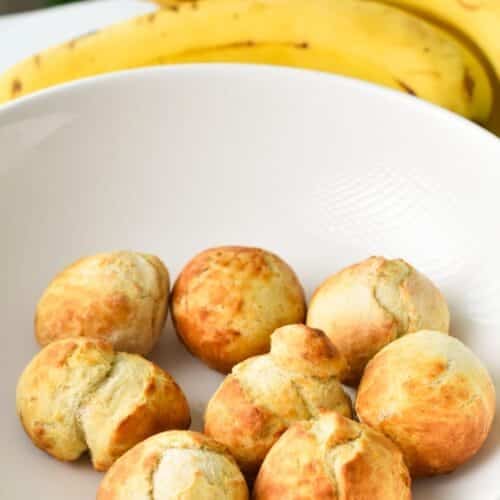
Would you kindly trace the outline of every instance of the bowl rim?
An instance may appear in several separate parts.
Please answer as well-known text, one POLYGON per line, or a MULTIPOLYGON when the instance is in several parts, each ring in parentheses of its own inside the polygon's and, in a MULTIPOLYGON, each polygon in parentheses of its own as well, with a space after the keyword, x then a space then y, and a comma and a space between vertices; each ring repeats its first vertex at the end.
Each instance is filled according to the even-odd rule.
POLYGON ((332 87, 351 88, 389 101, 395 105, 406 107, 408 113, 427 113, 430 119, 437 119, 443 121, 443 126, 448 131, 458 128, 465 128, 469 134, 476 134, 484 140, 493 142, 500 148, 498 137, 478 124, 458 114, 425 100, 380 85, 355 78, 316 70, 264 64, 230 63, 188 63, 145 67, 111 72, 79 79, 52 86, 0 104, 0 126, 2 121, 9 121, 9 114, 23 112, 32 105, 39 104, 59 96, 89 92, 98 87, 117 84, 128 81, 138 82, 143 79, 156 78, 174 78, 178 76, 192 76, 196 78, 215 78, 240 76, 246 78, 285 80, 292 78, 303 81, 307 85, 316 81, 331 82, 332 87))

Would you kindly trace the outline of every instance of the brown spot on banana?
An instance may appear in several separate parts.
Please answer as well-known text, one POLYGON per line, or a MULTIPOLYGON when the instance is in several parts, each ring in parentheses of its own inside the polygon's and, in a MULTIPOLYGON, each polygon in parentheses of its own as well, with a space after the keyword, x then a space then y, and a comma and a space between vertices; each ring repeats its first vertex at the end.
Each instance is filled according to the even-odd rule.
POLYGON ((468 69, 469 68, 465 68, 463 80, 463 85, 466 93, 469 99, 472 99, 474 92, 475 86, 475 82, 470 73, 468 69))
POLYGON ((152 12, 154 13, 149 14, 146 18, 148 22, 153 23, 156 18, 156 12, 152 12))
POLYGON ((14 97, 22 91, 22 83, 18 78, 14 78, 16 79, 13 79, 11 89, 11 96, 14 97))
POLYGON ((185 6, 190 8, 194 10, 198 9, 199 5, 198 6, 199 0, 173 0, 169 1, 163 0, 153 0, 153 3, 157 3, 161 10, 166 10, 177 11, 185 6))
POLYGON ((35 54, 33 57, 34 64, 38 67, 40 67, 41 63, 41 59, 39 54, 35 54))
POLYGON ((309 43, 307 42, 303 42, 295 44, 295 47, 299 49, 305 49, 309 48, 309 43))
POLYGON ((256 45, 255 41, 251 40, 245 40, 247 41, 236 42, 229 44, 217 46, 214 47, 214 49, 221 48, 230 48, 249 47, 253 47, 256 45))
POLYGON ((417 96, 417 94, 412 87, 411 87, 403 81, 398 79, 395 79, 396 83, 407 93, 410 95, 415 96, 417 96))

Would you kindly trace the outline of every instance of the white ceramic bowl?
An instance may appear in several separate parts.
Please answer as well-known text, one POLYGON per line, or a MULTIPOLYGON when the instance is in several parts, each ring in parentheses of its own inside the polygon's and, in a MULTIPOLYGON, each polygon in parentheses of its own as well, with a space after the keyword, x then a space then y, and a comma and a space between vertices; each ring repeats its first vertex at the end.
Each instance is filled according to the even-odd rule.
MULTIPOLYGON (((80 256, 100 251, 126 248, 154 252, 163 258, 175 277, 184 263, 198 251, 217 244, 244 244, 261 246, 279 253, 297 270, 309 294, 324 277, 345 265, 373 254, 405 257, 441 286, 451 305, 453 334, 463 340, 483 359, 500 388, 500 144, 497 139, 465 120, 412 98, 366 84, 323 74, 265 67, 212 65, 149 69, 105 76, 49 90, 0 109, 0 217, 1 237, 0 312, 2 317, 0 448, 1 476, 0 499, 93 499, 100 478, 85 458, 74 464, 59 463, 34 447, 25 435, 15 414, 14 399, 16 379, 38 348, 33 337, 33 311, 38 298, 55 272, 80 256)), ((486 445, 471 462, 445 477, 414 481, 415 500, 500 499, 500 426, 498 417, 486 445)), ((194 428, 200 428, 204 405, 222 378, 185 352, 169 325, 152 357, 175 376, 188 395, 194 416, 194 428)))

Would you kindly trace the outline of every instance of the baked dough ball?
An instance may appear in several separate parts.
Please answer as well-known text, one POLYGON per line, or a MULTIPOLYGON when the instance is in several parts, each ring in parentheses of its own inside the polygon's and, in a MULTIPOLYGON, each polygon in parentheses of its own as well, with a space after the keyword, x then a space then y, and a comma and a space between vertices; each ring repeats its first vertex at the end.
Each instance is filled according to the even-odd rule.
POLYGON ((410 477, 401 453, 393 443, 380 433, 354 421, 348 419, 335 412, 327 412, 312 420, 297 422, 287 430, 270 451, 262 465, 255 484, 254 500, 296 500, 300 499, 317 500, 411 500, 410 477))
POLYGON ((99 254, 81 259, 71 265, 53 279, 39 301, 36 309, 35 324, 35 331, 38 341, 42 346, 59 339, 73 337, 99 338, 110 342, 116 350, 144 354, 149 353, 158 339, 164 325, 168 308, 169 277, 167 269, 159 258, 152 255, 126 251, 99 254))
POLYGON ((118 460, 107 473, 101 483, 96 500, 248 500, 248 490, 244 479, 233 458, 227 453, 222 445, 199 433, 186 431, 171 431, 158 434, 137 445, 118 460))
POLYGON ((402 335, 424 329, 430 329, 449 332, 449 313, 447 303, 440 292, 430 280, 401 259, 389 260, 382 257, 372 257, 359 263, 346 268, 326 280, 315 292, 310 303, 307 318, 307 324, 312 327, 322 329, 346 358, 351 369, 345 374, 344 382, 354 385, 358 382, 366 364, 381 348, 402 335))
POLYGON ((106 470, 122 454, 137 443, 154 433, 173 428, 188 428, 190 423, 190 414, 185 396, 170 375, 138 355, 114 352, 110 344, 95 339, 75 338, 53 342, 39 352, 24 370, 18 383, 16 398, 17 411, 25 430, 36 446, 61 460, 70 461, 76 459, 89 448, 94 467, 98 470, 106 470))
POLYGON ((280 436, 294 421, 311 418, 326 409, 335 410, 346 416, 351 417, 351 403, 338 380, 339 374, 346 369, 345 361, 324 333, 301 325, 290 325, 277 329, 272 335, 270 353, 251 358, 235 366, 231 374, 227 376, 208 404, 205 416, 205 433, 227 446, 229 450, 249 477, 254 476, 267 453, 280 436))
POLYGON ((188 263, 176 281, 172 294, 172 314, 177 333, 190 351, 211 367, 226 373, 237 363, 249 357, 269 351, 270 334, 278 327, 293 323, 302 323, 305 318, 305 302, 303 290, 295 274, 287 264, 274 254, 257 248, 241 247, 220 247, 204 251, 188 263))
POLYGON ((382 350, 368 363, 359 388, 356 405, 358 415, 363 422, 381 431, 393 440, 401 449, 413 476, 429 475, 450 472, 473 456, 485 441, 491 426, 495 410, 495 394, 492 382, 485 368, 472 352, 457 339, 435 331, 422 331, 396 340, 382 350))

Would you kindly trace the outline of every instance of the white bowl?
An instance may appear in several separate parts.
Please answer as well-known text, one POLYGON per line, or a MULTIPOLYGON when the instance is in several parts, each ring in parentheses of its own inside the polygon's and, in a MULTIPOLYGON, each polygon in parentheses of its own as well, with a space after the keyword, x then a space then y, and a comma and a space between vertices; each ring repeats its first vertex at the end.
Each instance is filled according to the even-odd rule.
MULTIPOLYGON (((345 265, 375 254, 402 256, 431 277, 443 290, 451 306, 453 333, 480 355, 500 388, 500 143, 496 138, 467 121, 416 99, 352 80, 312 72, 240 65, 202 65, 151 69, 115 74, 66 85, 23 99, 0 109, 0 217, 3 243, 0 247, 2 343, 0 432, 2 473, 0 499, 93 499, 100 477, 85 457, 75 464, 59 463, 33 446, 16 418, 14 400, 16 379, 38 348, 33 335, 33 311, 38 298, 53 274, 80 256, 113 249, 137 249, 161 255, 175 277, 185 262, 201 249, 218 244, 245 244, 265 247, 283 256, 297 271, 309 294, 323 278, 345 265)), ((500 496, 500 425, 498 417, 487 443, 474 459, 450 475, 414 482, 416 500, 470 499, 497 500, 500 496)), ((175 376, 188 395, 194 416, 194 428, 200 429, 204 405, 222 378, 185 352, 169 325, 152 357, 175 376)))

